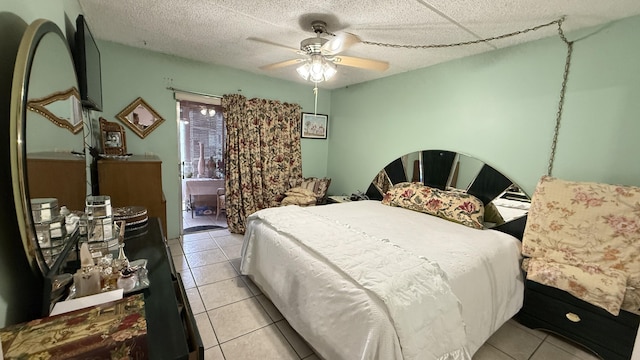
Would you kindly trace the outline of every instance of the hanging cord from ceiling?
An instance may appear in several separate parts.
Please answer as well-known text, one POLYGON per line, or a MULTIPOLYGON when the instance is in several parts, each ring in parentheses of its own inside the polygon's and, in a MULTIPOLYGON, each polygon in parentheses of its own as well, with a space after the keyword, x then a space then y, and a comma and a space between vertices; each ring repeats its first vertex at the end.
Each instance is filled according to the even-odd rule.
MULTIPOLYGON (((454 43, 442 44, 429 44, 421 45, 401 44, 397 44, 378 42, 362 40, 361 43, 367 45, 395 48, 419 49, 446 48, 470 45, 481 43, 486 43, 491 41, 498 40, 521 35, 557 24, 559 25, 564 21, 565 17, 547 23, 539 25, 505 34, 503 34, 487 38, 454 43)), ((333 33, 327 32, 328 35, 335 36, 333 33)))
MULTIPOLYGON (((557 31, 560 38, 567 45, 567 52, 560 95, 556 117, 553 139, 552 138, 551 152, 547 171, 547 175, 551 176, 554 162, 563 108, 566 91, 573 47, 574 42, 567 39, 562 28, 565 16, 547 23, 508 33, 487 38, 447 44, 434 44, 418 45, 396 44, 377 42, 362 40, 361 43, 368 45, 395 48, 422 49, 441 48, 446 48, 477 44, 498 40, 521 35, 557 24, 557 31)), ((315 113, 317 109, 317 103, 318 89, 316 84, 314 89, 315 97, 315 113)), ((327 35, 336 36, 336 34, 326 31, 327 35)))
POLYGON ((317 108, 318 92, 317 81, 313 90, 315 99, 314 102, 314 115, 317 115, 317 108))
POLYGON ((547 172, 547 176, 552 176, 553 165, 555 157, 556 150, 564 102, 566 91, 572 54, 573 46, 574 41, 569 41, 565 36, 562 27, 563 18, 558 21, 558 34, 561 39, 567 46, 567 52, 560 95, 556 117, 556 121, 554 131, 551 148, 551 152, 547 172))
MULTIPOLYGON (((565 18, 564 16, 556 20, 543 24, 505 34, 495 36, 487 38, 447 44, 436 44, 416 45, 396 44, 377 42, 362 40, 361 43, 368 45, 395 48, 422 49, 447 48, 484 43, 496 40, 499 40, 520 35, 554 25, 557 25, 557 31, 560 38, 567 45, 567 53, 566 57, 562 83, 556 116, 554 132, 551 147, 551 152, 548 165, 547 175, 551 176, 554 162, 564 102, 566 91, 573 47, 574 42, 567 39, 562 28, 565 18)), ((328 35, 335 36, 333 33, 327 32, 328 35)))

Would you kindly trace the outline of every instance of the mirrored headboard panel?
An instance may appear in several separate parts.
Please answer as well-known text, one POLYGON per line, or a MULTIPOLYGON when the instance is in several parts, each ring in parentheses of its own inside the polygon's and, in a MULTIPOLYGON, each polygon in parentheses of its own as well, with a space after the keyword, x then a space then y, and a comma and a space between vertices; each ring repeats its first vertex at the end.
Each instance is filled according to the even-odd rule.
POLYGON ((524 227, 525 216, 528 210, 530 201, 529 197, 515 184, 506 176, 492 167, 477 159, 467 155, 445 150, 424 150, 404 155, 391 162, 378 173, 367 190, 366 195, 373 200, 382 200, 383 196, 393 185, 403 182, 420 182, 427 186, 444 190, 456 189, 464 191, 480 199, 487 209, 485 219, 487 227, 493 227, 500 230, 517 224, 516 234, 511 234, 518 237, 518 233, 522 231, 524 227), (493 210, 498 211, 493 215, 489 215, 493 210))

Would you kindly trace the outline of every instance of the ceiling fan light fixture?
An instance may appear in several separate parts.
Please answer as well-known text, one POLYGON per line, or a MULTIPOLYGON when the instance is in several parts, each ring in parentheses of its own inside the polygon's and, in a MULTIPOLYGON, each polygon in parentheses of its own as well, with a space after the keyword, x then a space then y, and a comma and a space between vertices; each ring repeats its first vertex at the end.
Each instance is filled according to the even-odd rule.
POLYGON ((298 73, 303 79, 312 81, 316 83, 319 82, 326 81, 333 77, 337 72, 336 66, 332 62, 328 61, 321 55, 312 55, 310 59, 306 61, 300 66, 296 69, 298 73))
POLYGON ((309 78, 311 65, 307 62, 305 61, 302 65, 297 68, 296 70, 301 77, 305 80, 308 80, 309 78))
POLYGON ((324 68, 324 75, 325 81, 326 81, 332 78, 337 72, 336 65, 332 62, 325 61, 324 68))

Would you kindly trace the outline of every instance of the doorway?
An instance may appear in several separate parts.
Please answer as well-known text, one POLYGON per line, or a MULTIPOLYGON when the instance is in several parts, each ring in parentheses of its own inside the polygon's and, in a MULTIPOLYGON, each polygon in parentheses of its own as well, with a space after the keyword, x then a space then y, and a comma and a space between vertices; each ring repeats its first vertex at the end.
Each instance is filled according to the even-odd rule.
POLYGON ((203 101, 199 102, 191 96, 190 100, 178 100, 179 130, 180 174, 182 187, 181 191, 182 221, 182 234, 193 232, 227 227, 225 208, 224 204, 225 182, 224 166, 225 126, 223 110, 219 103, 212 103, 212 99, 203 97, 203 101))

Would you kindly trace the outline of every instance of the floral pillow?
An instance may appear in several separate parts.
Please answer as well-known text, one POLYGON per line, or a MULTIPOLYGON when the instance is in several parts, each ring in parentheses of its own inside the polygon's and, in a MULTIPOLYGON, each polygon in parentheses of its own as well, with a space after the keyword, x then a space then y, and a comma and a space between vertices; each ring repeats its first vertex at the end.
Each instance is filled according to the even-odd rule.
POLYGON ((531 258, 527 270, 527 279, 550 286, 562 289, 587 302, 605 309, 614 315, 618 315, 624 298, 628 275, 615 269, 589 266, 576 266, 531 258))
POLYGON ((404 208, 425 213, 436 216, 474 228, 479 229, 483 228, 484 207, 482 201, 471 195, 466 193, 455 191, 447 191, 429 187, 419 183, 413 183, 403 182, 395 185, 383 196, 382 204, 404 208))
MULTIPOLYGON (((590 301, 590 296, 603 288, 604 280, 582 283, 578 285, 588 288, 591 295, 580 296, 549 276, 541 277, 542 283, 565 290, 584 300, 616 313, 615 309, 621 307, 620 300, 625 297, 621 308, 636 312, 640 307, 640 239, 640 187, 622 186, 588 182, 573 182, 545 176, 540 179, 533 196, 523 239, 523 255, 539 259, 551 263, 570 265, 592 273, 596 271, 605 277, 609 283, 617 283, 621 277, 611 275, 611 269, 622 273, 626 278, 626 287, 619 290, 625 294, 607 297, 611 300, 615 299, 616 303, 597 304, 590 301)), ((575 274, 566 275, 573 278, 575 274)))
POLYGON ((289 190, 284 194, 287 196, 283 198, 280 205, 282 206, 291 205, 298 205, 303 206, 316 205, 317 200, 316 196, 314 192, 308 189, 300 187, 296 187, 289 190))

